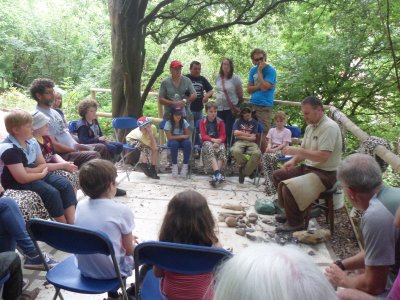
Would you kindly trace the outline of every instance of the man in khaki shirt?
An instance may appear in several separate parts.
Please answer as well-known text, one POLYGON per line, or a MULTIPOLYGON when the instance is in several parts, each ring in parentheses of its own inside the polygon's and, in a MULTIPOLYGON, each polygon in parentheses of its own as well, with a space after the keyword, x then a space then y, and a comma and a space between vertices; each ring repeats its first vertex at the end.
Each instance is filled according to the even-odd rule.
POLYGON ((282 169, 278 170, 273 173, 273 182, 278 192, 278 197, 279 203, 283 203, 283 207, 285 210, 286 217, 281 216, 277 216, 277 221, 284 223, 275 230, 281 232, 295 231, 304 229, 304 210, 315 200, 319 193, 331 188, 336 181, 336 170, 341 160, 342 148, 342 144, 341 133, 338 125, 324 114, 322 102, 317 98, 313 96, 309 96, 302 101, 301 109, 305 120, 308 124, 301 147, 286 147, 283 151, 283 155, 294 155, 291 159, 283 165, 282 169), (310 172, 317 176, 310 176, 310 172), (313 181, 310 184, 310 177, 313 181), (304 184, 301 183, 304 178, 304 184), (302 161, 304 164, 299 165, 302 161))

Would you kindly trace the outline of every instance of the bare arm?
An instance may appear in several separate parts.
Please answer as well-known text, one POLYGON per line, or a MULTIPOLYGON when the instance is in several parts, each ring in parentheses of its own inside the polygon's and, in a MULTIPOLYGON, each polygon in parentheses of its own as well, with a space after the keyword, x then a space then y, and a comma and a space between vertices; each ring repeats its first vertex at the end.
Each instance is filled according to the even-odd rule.
POLYGON ((126 251, 126 255, 133 255, 134 249, 133 237, 132 233, 130 233, 122 235, 122 246, 125 250, 126 251))
POLYGON ((187 99, 188 103, 190 103, 194 101, 195 99, 196 101, 197 95, 196 93, 192 93, 187 99))
POLYGON ((158 101, 163 105, 170 106, 174 105, 179 107, 183 107, 187 104, 183 101, 175 101, 164 98, 165 97, 158 96, 158 101))
POLYGON ((182 135, 174 135, 173 136, 172 131, 167 130, 166 133, 168 141, 169 140, 179 140, 188 139, 190 135, 185 132, 184 133, 186 134, 182 135))
POLYGON ((248 133, 243 132, 239 130, 235 130, 234 132, 234 136, 239 139, 243 140, 252 141, 252 142, 256 141, 256 134, 248 133))
POLYGON ((26 184, 43 178, 47 175, 48 171, 47 167, 44 168, 41 172, 33 173, 28 173, 21 162, 17 164, 9 165, 6 166, 9 170, 11 174, 16 181, 21 184, 26 184))
POLYGON ((264 79, 263 72, 262 74, 263 69, 267 67, 267 64, 264 62, 262 62, 258 67, 258 76, 259 86, 261 91, 265 91, 273 88, 274 86, 274 85, 264 79))
POLYGON ((51 136, 50 138, 53 145, 54 149, 56 153, 67 153, 76 152, 76 150, 75 149, 60 143, 53 137, 51 136))
POLYGON ((303 159, 301 160, 307 159, 316 162, 325 162, 328 160, 332 153, 331 151, 319 150, 311 150, 299 147, 286 147, 283 151, 284 156, 285 155, 291 155, 300 156, 298 157, 303 159))
POLYGON ((207 103, 209 99, 210 98, 211 98, 213 94, 213 90, 212 89, 206 93, 205 94, 203 98, 203 103, 207 103))

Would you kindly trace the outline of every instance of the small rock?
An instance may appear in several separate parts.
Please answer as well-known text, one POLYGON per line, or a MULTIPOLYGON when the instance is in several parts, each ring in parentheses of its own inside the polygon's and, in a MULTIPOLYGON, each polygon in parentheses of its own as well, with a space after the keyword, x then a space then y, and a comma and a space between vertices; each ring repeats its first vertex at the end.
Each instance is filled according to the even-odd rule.
POLYGON ((259 225, 255 225, 254 228, 256 231, 263 231, 263 228, 259 225))
POLYGON ((312 250, 308 251, 307 254, 311 256, 315 256, 317 254, 312 250))
POLYGON ((266 224, 271 225, 274 223, 271 219, 267 218, 263 218, 262 221, 262 222, 266 224))
POLYGON ((245 236, 246 232, 243 228, 239 228, 234 232, 237 234, 241 236, 245 236))
POLYGON ((249 217, 248 220, 249 222, 255 224, 257 220, 257 218, 255 217, 249 217))
POLYGON ((326 229, 318 229, 313 233, 309 233, 305 230, 296 232, 293 233, 293 237, 298 239, 301 243, 308 244, 316 244, 327 241, 331 236, 330 230, 326 229))
POLYGON ((253 212, 254 213, 250 213, 248 216, 250 219, 250 217, 254 217, 254 218, 258 219, 258 214, 253 212))
POLYGON ((236 211, 243 211, 243 207, 239 204, 235 204, 225 203, 227 204, 223 204, 221 207, 225 209, 228 209, 236 211))
POLYGON ((236 218, 232 217, 228 217, 225 219, 225 223, 226 223, 228 227, 235 227, 237 223, 236 218))
POLYGON ((255 235, 248 233, 246 233, 246 236, 249 240, 259 242, 269 242, 266 239, 260 236, 255 235))
POLYGON ((220 222, 224 222, 226 217, 223 215, 219 215, 218 218, 219 223, 220 222))
POLYGON ((255 229, 253 228, 247 228, 246 227, 245 232, 251 232, 249 233, 255 232, 255 229))
POLYGON ((237 225, 239 228, 246 228, 247 227, 246 224, 240 223, 237 225))

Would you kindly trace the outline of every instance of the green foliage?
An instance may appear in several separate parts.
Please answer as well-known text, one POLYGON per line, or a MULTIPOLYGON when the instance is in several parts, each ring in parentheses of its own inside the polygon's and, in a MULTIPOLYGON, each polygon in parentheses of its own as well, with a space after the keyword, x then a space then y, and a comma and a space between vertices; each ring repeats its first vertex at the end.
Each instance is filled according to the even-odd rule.
POLYGON ((33 111, 36 106, 36 101, 28 97, 26 94, 15 88, 10 88, 10 89, 0 94, 0 106, 1 108, 10 109, 17 109, 15 108, 22 109, 28 111, 33 111))

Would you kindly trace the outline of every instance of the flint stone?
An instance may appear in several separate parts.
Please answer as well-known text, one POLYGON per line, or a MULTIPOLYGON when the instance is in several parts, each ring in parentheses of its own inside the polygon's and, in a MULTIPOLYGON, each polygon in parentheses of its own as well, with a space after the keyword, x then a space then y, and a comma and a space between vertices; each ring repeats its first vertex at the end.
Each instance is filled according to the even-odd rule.
POLYGON ((232 217, 228 217, 225 219, 225 223, 226 223, 228 227, 235 227, 237 223, 236 218, 232 217))
POLYGON ((235 204, 225 203, 227 204, 223 204, 221 207, 225 209, 228 209, 236 211, 243 211, 243 207, 239 204, 235 204))
POLYGON ((237 234, 241 236, 245 236, 246 232, 243 228, 239 228, 234 232, 237 234))
POLYGON ((308 233, 308 232, 304 230, 302 231, 298 231, 293 233, 293 238, 297 238, 301 243, 308 244, 316 244, 324 242, 330 239, 331 235, 330 230, 326 229, 319 229, 312 233, 308 233))

